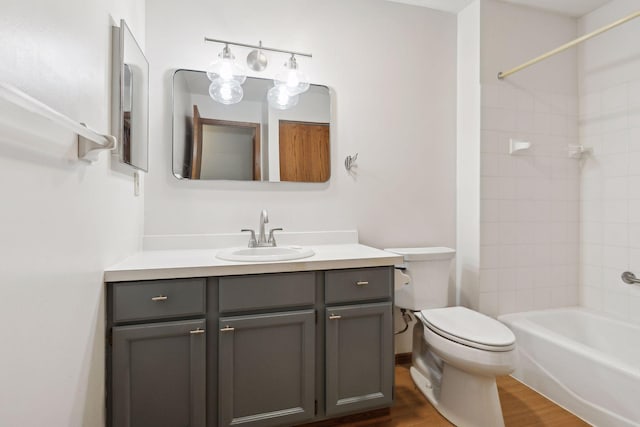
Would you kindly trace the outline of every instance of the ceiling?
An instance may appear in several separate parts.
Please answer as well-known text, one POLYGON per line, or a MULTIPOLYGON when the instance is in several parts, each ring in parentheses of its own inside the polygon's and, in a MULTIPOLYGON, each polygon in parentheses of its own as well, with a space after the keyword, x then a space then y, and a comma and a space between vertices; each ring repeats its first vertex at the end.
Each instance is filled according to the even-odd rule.
MULTIPOLYGON (((509 3, 522 5, 545 10, 574 17, 580 17, 596 9, 609 2, 611 0, 501 0, 509 3)), ((453 13, 457 13, 474 0, 387 0, 394 2, 415 5, 453 13)))

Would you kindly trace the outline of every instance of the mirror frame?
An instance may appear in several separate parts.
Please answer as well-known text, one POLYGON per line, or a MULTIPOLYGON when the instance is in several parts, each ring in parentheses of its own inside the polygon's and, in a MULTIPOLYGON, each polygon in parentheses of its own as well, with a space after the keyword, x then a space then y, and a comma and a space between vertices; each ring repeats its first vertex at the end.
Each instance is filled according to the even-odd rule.
MULTIPOLYGON (((334 144, 333 138, 335 122, 334 113, 334 92, 329 86, 321 84, 311 83, 312 85, 325 88, 329 97, 328 108, 329 121, 327 124, 329 128, 328 167, 328 175, 326 181, 311 182, 305 181, 292 181, 246 180, 220 179, 204 180, 205 181, 215 183, 240 183, 275 184, 296 185, 300 184, 307 185, 326 185, 331 181, 332 171, 332 154, 334 150, 333 146, 334 144)), ((175 116, 173 112, 173 108, 176 98, 175 85, 174 81, 177 73, 186 71, 190 72, 205 73, 206 71, 188 68, 176 68, 170 73, 171 91, 171 158, 170 173, 177 181, 200 181, 202 180, 193 179, 189 176, 178 176, 174 170, 175 158, 176 153, 174 144, 175 130, 175 116)), ((248 76, 256 79, 265 80, 272 80, 267 78, 254 76, 248 76)), ((265 143, 260 140, 260 144, 265 143)))
POLYGON ((120 27, 112 26, 112 133, 117 139, 117 147, 113 154, 119 162, 148 173, 149 156, 149 64, 143 51, 124 20, 120 20, 120 27), (133 99, 134 88, 130 81, 128 89, 125 84, 127 71, 131 74, 129 64, 125 63, 125 38, 130 38, 137 48, 137 53, 144 61, 144 84, 146 88, 146 96, 143 101, 146 108, 146 113, 143 118, 145 131, 142 140, 136 140, 135 144, 143 144, 145 148, 144 162, 133 163, 130 154, 131 150, 124 149, 126 144, 132 144, 131 139, 127 142, 124 137, 125 131, 125 95, 133 99))

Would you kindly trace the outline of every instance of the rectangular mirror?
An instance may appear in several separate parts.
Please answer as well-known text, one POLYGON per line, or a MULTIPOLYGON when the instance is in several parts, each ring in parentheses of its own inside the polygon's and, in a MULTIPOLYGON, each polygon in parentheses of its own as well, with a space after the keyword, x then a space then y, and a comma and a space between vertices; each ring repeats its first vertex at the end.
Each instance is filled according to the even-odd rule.
POLYGON ((118 141, 118 147, 115 154, 120 161, 142 171, 148 171, 148 111, 149 65, 141 49, 124 20, 120 20, 120 27, 113 27, 112 35, 113 39, 113 66, 112 99, 113 108, 112 115, 113 133, 118 141))
POLYGON ((244 93, 242 101, 236 104, 224 105, 213 100, 209 95, 210 81, 204 71, 178 70, 173 75, 173 174, 179 179, 224 180, 285 182, 326 182, 330 176, 330 92, 326 86, 311 85, 308 91, 301 94, 297 105, 287 110, 280 110, 270 107, 267 101, 267 92, 273 85, 273 80, 249 77, 242 86, 244 93))

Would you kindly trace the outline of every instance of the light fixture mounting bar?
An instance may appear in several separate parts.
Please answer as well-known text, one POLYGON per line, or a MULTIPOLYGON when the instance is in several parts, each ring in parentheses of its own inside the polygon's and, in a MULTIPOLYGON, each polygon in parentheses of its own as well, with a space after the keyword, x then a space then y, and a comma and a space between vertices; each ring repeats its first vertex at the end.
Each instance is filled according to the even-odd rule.
POLYGON ((274 48, 266 47, 262 45, 254 45, 223 40, 210 38, 208 37, 204 37, 205 42, 213 42, 244 47, 258 49, 295 55, 308 57, 312 58, 312 54, 308 53, 299 52, 274 48))

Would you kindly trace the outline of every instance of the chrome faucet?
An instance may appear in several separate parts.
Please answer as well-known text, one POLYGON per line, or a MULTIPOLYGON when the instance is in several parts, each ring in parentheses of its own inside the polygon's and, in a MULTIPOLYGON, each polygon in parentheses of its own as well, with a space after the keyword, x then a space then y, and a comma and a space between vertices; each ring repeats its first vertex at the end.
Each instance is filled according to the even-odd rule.
POLYGON ((260 215, 259 230, 258 243, 257 241, 258 246, 266 246, 267 244, 267 239, 265 233, 265 224, 269 222, 267 210, 263 208, 260 215))
POLYGON ((277 246, 274 234, 275 231, 282 231, 282 228, 272 228, 269 233, 267 238, 265 230, 265 224, 269 222, 267 210, 263 209, 260 214, 259 233, 258 237, 256 239, 255 231, 252 229, 242 229, 241 232, 250 232, 251 236, 247 247, 253 248, 258 247, 273 247, 277 246))

